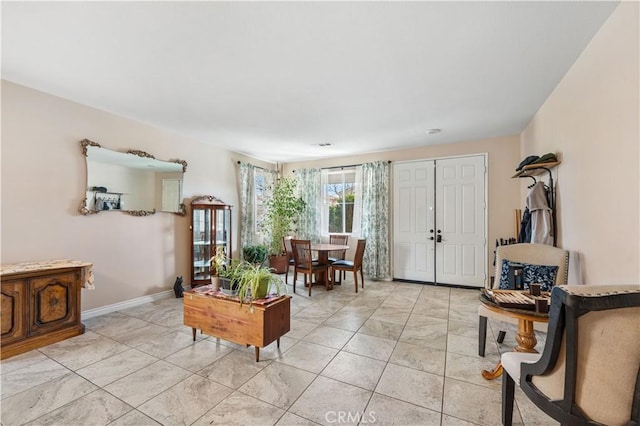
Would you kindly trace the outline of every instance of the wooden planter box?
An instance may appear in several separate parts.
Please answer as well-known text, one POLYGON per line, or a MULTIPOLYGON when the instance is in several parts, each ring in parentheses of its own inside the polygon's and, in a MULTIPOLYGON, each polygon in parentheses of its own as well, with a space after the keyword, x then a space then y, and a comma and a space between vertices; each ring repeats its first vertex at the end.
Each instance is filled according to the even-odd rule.
POLYGON ((259 361, 259 349, 277 340, 279 348, 279 338, 290 330, 290 296, 284 296, 264 305, 255 304, 250 307, 245 303, 241 305, 239 301, 229 298, 224 298, 202 294, 195 290, 184 292, 184 324, 192 328, 194 341, 196 337, 196 330, 200 330, 206 334, 236 343, 248 346, 255 346, 256 361, 259 361))

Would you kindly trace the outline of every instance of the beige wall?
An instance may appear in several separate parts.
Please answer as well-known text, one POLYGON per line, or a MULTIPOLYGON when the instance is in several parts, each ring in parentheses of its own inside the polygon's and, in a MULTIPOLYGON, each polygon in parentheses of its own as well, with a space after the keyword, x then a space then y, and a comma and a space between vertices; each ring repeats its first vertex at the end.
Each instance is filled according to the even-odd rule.
POLYGON ((285 164, 283 170, 285 174, 290 174, 292 170, 313 167, 322 168, 384 160, 389 161, 405 161, 488 153, 488 261, 487 277, 492 275, 493 251, 496 239, 514 237, 514 209, 521 208, 519 180, 510 178, 515 172, 515 168, 520 161, 520 145, 518 136, 506 137, 464 142, 453 144, 425 146, 417 148, 380 152, 363 155, 314 161, 291 163, 285 164))
POLYGON ((160 213, 147 217, 134 217, 121 212, 106 212, 84 217, 76 212, 85 193, 86 177, 85 157, 81 154, 80 139, 88 138, 114 150, 138 149, 152 154, 158 158, 179 158, 188 161, 188 166, 184 178, 184 195, 187 204, 193 196, 207 194, 213 195, 235 206, 233 213, 234 247, 237 251, 238 199, 236 181, 236 160, 242 160, 266 167, 270 165, 159 129, 7 82, 2 80, 2 142, 1 161, 2 195, 1 218, 2 234, 0 262, 4 264, 32 260, 67 258, 89 261, 94 264, 96 290, 82 290, 82 310, 96 308, 171 289, 176 276, 183 275, 187 285, 189 278, 189 216, 183 217, 168 213, 160 213))
POLYGON ((564 248, 580 252, 583 258, 583 275, 586 284, 627 284, 640 282, 639 249, 639 146, 640 142, 639 79, 639 2, 622 2, 599 31, 535 116, 522 134, 522 155, 556 152, 561 155, 562 163, 557 169, 558 215, 559 223, 559 245, 564 248))

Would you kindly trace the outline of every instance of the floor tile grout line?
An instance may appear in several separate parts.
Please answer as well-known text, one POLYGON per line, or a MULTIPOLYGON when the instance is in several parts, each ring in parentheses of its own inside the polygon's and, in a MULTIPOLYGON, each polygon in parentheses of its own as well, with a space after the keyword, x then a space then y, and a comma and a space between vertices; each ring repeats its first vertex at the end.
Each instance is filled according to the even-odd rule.
MULTIPOLYGON (((34 419, 29 420, 27 423, 32 423, 42 418, 47 416, 56 411, 65 407, 69 406, 75 402, 87 396, 100 390, 102 390, 102 388, 98 387, 97 388, 93 390, 88 393, 81 396, 80 397, 66 403, 59 407, 49 411, 34 419)), ((125 404, 129 406, 131 405, 127 404, 125 404)))
POLYGON ((155 422, 155 420, 147 415, 136 408, 131 408, 133 409, 115 419, 113 419, 109 424, 105 425, 108 426, 119 420, 124 417, 132 413, 132 412, 136 412, 155 422))
MULTIPOLYGON (((185 369, 169 361, 166 361, 166 358, 174 354, 173 353, 164 358, 159 358, 153 355, 147 353, 136 348, 131 347, 131 349, 139 350, 141 352, 154 358, 154 361, 137 369, 132 371, 125 375, 113 381, 108 383, 103 386, 100 386, 83 376, 75 370, 74 373, 101 389, 108 393, 119 400, 130 406, 131 405, 117 396, 105 389, 109 385, 130 376, 143 369, 148 367, 161 361, 171 364, 181 369, 190 374, 190 376, 162 391, 161 393, 167 391, 192 376, 197 375, 206 379, 212 380, 207 377, 200 376, 195 372, 185 369)), ((142 405, 161 394, 157 394, 152 396, 152 397, 136 406, 132 406, 133 409, 147 415, 144 413, 137 409, 142 405)), ((214 381, 214 382, 223 386, 229 387, 225 385, 214 381)), ((193 342, 194 345, 200 342, 193 342)), ((98 362, 105 361, 104 360, 97 361, 98 362)), ((87 365, 93 365, 95 363, 87 365)), ((81 369, 87 366, 80 368, 81 369)), ((230 353, 234 350, 234 348, 230 353)))
MULTIPOLYGON (((197 376, 203 379, 212 381, 217 384, 225 387, 231 390, 228 396, 232 394, 236 390, 206 377, 201 376, 195 373, 191 373, 191 375, 164 390, 159 394, 154 396, 148 400, 140 404, 136 407, 134 409, 145 415, 150 418, 159 423, 162 424, 160 421, 153 417, 138 409, 141 407, 141 406, 152 400, 163 393, 168 391, 173 388, 174 388, 185 381, 194 376, 197 376)), ((217 403, 212 407, 205 412, 202 416, 198 417, 195 421, 190 424, 192 424, 197 421, 200 417, 204 416, 208 412, 213 409, 225 399, 223 398, 217 403)))
MULTIPOLYGON (((400 335, 401 337, 402 331, 396 340, 393 348, 389 356, 385 362, 384 368, 383 368, 382 372, 378 378, 365 405, 364 410, 366 411, 370 404, 373 397, 376 393, 376 389, 377 389, 389 365, 392 356, 395 351, 399 341, 400 335)), ((385 302, 383 301, 376 309, 378 309, 385 302)), ((403 326, 403 331, 406 324, 406 320, 403 326)), ((390 296, 388 296, 383 300, 385 300, 390 296)), ((372 313, 369 318, 374 314, 372 313)), ((361 326, 359 330, 363 327, 361 326)), ((414 304, 415 306, 415 301, 414 304)))
POLYGON ((447 316, 447 328, 445 344, 445 356, 443 372, 442 393, 440 412, 441 425, 442 425, 444 416, 445 394, 446 382, 447 378, 446 374, 447 370, 447 363, 449 344, 449 323, 451 312, 451 289, 449 289, 448 293, 447 316))
MULTIPOLYGON (((55 378, 50 379, 42 383, 35 385, 30 386, 27 388, 13 394, 3 397, 2 397, 0 401, 4 401, 9 398, 13 397, 28 391, 34 388, 34 387, 43 385, 57 379, 70 373, 78 374, 73 370, 56 360, 50 357, 46 354, 41 352, 38 349, 38 353, 39 352, 50 360, 54 362, 59 365, 68 371, 55 378)), ((6 374, 11 374, 17 371, 24 369, 29 369, 34 365, 29 365, 31 366, 24 367, 6 374)), ((39 363, 47 360, 44 360, 37 363, 39 363)))
MULTIPOLYGON (((379 383, 380 378, 384 372, 384 368, 383 371, 377 381, 376 384, 371 392, 371 394, 368 399, 364 405, 363 410, 363 416, 364 414, 365 409, 366 410, 370 403, 371 399, 372 398, 378 383, 379 383)), ((370 314, 369 314, 365 320, 360 326, 354 333, 352 337, 349 341, 354 337, 362 328, 366 322, 370 319, 373 314, 375 310, 370 314)), ((329 362, 323 371, 331 364, 329 362)), ((349 342, 348 342, 342 347, 344 348, 349 342)), ((349 383, 348 384, 352 386, 357 386, 349 383)), ((377 309, 381 305, 378 305, 377 309)), ((319 377, 322 373, 322 371, 319 375, 319 377)), ((344 352, 351 353, 347 351, 346 351, 344 352)), ((358 355, 360 354, 356 354, 354 355, 358 355)), ((385 363, 385 367, 386 369, 386 365, 385 363)), ((364 389, 367 391, 369 390, 364 389)), ((336 356, 338 355, 337 353, 336 356)), ((344 383, 346 382, 341 382, 344 383)))

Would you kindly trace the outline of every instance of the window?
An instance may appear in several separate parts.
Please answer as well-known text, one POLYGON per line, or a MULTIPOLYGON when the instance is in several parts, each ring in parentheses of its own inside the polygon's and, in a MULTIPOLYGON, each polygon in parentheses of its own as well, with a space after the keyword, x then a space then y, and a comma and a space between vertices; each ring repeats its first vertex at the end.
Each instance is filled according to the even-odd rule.
POLYGON ((330 170, 323 177, 323 214, 328 219, 324 221, 325 227, 323 234, 342 233, 351 233, 353 229, 354 208, 356 197, 356 173, 355 169, 345 169, 343 170, 330 170))

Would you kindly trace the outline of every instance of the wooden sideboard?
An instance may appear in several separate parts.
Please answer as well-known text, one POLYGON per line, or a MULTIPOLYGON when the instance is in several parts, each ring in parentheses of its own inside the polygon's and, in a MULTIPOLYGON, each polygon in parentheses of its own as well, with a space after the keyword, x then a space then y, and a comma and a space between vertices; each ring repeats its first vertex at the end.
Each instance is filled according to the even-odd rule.
POLYGON ((3 268, 1 275, 1 306, 0 323, 1 333, 0 360, 84 333, 85 328, 81 321, 81 289, 87 280, 87 274, 91 274, 91 264, 76 262, 79 266, 74 266, 72 261, 57 264, 47 263, 43 267, 3 268))
POLYGON ((198 329, 206 334, 246 346, 254 345, 256 362, 259 362, 259 349, 277 340, 279 348, 280 337, 290 330, 290 296, 283 296, 263 305, 254 304, 251 308, 247 303, 241 304, 236 300, 221 298, 201 293, 195 290, 184 292, 184 324, 192 328, 194 340, 198 329))

